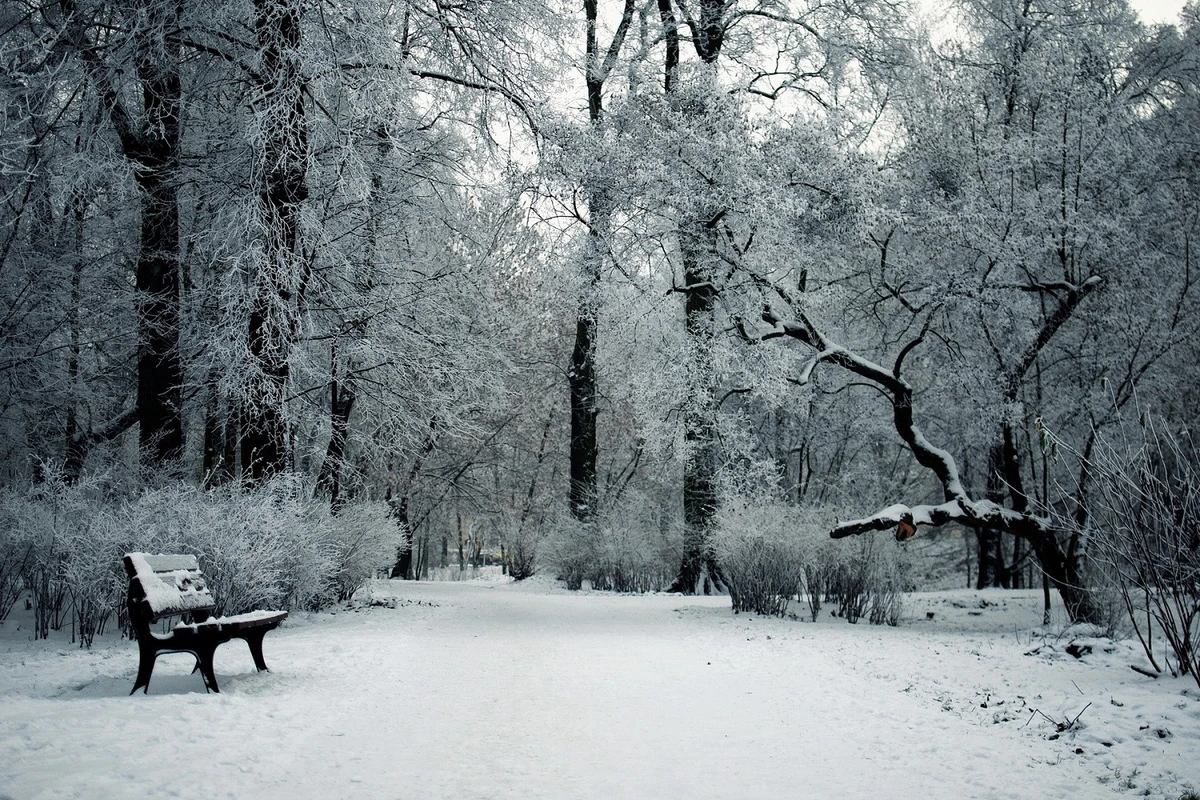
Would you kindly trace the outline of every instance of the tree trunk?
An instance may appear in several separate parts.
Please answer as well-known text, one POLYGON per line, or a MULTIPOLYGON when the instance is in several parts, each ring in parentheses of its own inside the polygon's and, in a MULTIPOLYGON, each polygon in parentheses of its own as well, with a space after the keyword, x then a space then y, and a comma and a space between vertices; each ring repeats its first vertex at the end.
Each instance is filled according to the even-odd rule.
MULTIPOLYGON (((597 322, 600 300, 600 286, 611 224, 612 200, 608 191, 594 183, 583 187, 588 199, 589 227, 582 267, 583 278, 578 305, 575 340, 568 374, 571 420, 569 484, 569 503, 572 514, 577 520, 587 521, 597 514, 598 490, 597 466, 598 450, 597 417, 597 390, 595 364, 597 322)), ((603 116, 603 86, 615 63, 632 20, 635 8, 635 0, 625 0, 623 17, 606 52, 602 55, 597 38, 598 0, 584 0, 586 22, 585 79, 590 121, 594 129, 601 123, 603 116)))
POLYGON ((300 244, 300 208, 307 196, 308 131, 304 105, 304 80, 300 64, 301 10, 299 0, 255 0, 255 28, 261 60, 262 81, 255 107, 264 129, 260 169, 260 204, 264 233, 264 260, 257 281, 248 327, 248 343, 257 384, 253 403, 246 408, 242 444, 242 468, 250 483, 258 483, 287 469, 289 460, 289 436, 283 408, 289 372, 289 355, 298 324, 297 315, 304 288, 303 261, 300 244))
POLYGON ((181 389, 183 373, 178 346, 180 293, 178 251, 179 222, 174 175, 168 177, 151 172, 139 173, 139 181, 144 193, 140 253, 137 271, 140 329, 138 364, 138 406, 140 410, 139 446, 143 463, 149 467, 169 467, 178 461, 183 452, 182 401, 181 389))
POLYGON ((335 377, 330 384, 330 415, 331 433, 317 483, 317 492, 328 496, 332 513, 336 514, 344 504, 341 488, 341 477, 349 428, 349 418, 357 398, 352 388, 337 379, 337 353, 335 347, 331 356, 335 377))
POLYGON ((1072 556, 1070 547, 1065 553, 1056 534, 1052 533, 1037 537, 1029 537, 1028 540, 1040 563, 1044 574, 1048 580, 1059 592, 1071 621, 1098 623, 1103 621, 1103 613, 1094 596, 1087 586, 1086 576, 1082 574, 1080 561, 1072 556))
POLYGON ((136 177, 143 194, 140 249, 136 279, 139 303, 138 404, 140 415, 139 445, 144 465, 151 467, 176 466, 183 452, 182 393, 183 372, 179 349, 180 264, 179 211, 177 196, 181 127, 180 45, 171 38, 178 24, 178 4, 147 1, 143 6, 150 23, 138 39, 136 68, 142 91, 144 119, 136 177))
MULTIPOLYGON (((1088 577, 1084 572, 1082 560, 1078 551, 1078 539, 1073 536, 1064 552, 1056 532, 1050 531, 1043 535, 1026 537, 1045 575, 1059 592, 1071 620, 1075 622, 1103 623, 1103 612, 1088 584, 1088 577)), ((1020 472, 1020 462, 1014 432, 1010 425, 1005 424, 1002 437, 1002 447, 1004 474, 1014 512, 1029 513, 1029 505, 1020 472)))
POLYGON ((589 195, 590 225, 583 266, 584 278, 578 305, 575 340, 568 374, 571 420, 569 498, 571 512, 577 520, 586 521, 595 516, 598 497, 597 464, 598 452, 597 421, 597 393, 595 363, 597 317, 602 264, 610 214, 608 197, 603 191, 590 191, 589 195))
MULTIPOLYGON (((710 215, 698 210, 679 222, 679 243, 684 274, 685 320, 689 357, 689 396, 683 417, 686 454, 684 469, 684 549, 679 572, 670 590, 688 594, 726 590, 711 544, 711 531, 717 508, 716 481, 719 455, 715 435, 716 406, 714 395, 715 369, 712 350, 716 332, 717 273, 719 260, 717 227, 725 211, 715 207, 710 215)), ((688 16, 695 53, 706 66, 701 79, 715 82, 715 67, 720 55, 728 5, 722 0, 700 0, 698 25, 688 16)), ((658 6, 666 40, 665 90, 677 112, 700 122, 708 111, 702 102, 681 104, 676 100, 679 58, 677 22, 669 0, 659 0, 658 6)))
POLYGON ((394 517, 402 532, 403 542, 397 553, 397 559, 388 577, 409 580, 415 579, 413 570, 414 542, 414 537, 409 518, 407 497, 402 496, 397 499, 393 500, 390 486, 386 497, 389 507, 389 514, 394 517))
POLYGON ((176 465, 183 452, 181 389, 183 374, 179 351, 180 253, 177 189, 181 127, 180 45, 177 39, 179 7, 178 3, 139 0, 130 21, 134 29, 135 71, 143 102, 140 123, 129 112, 113 79, 121 70, 103 62, 102 52, 88 39, 86 18, 73 16, 66 29, 86 65, 120 141, 123 153, 130 162, 140 191, 141 209, 140 245, 135 277, 138 317, 138 400, 140 457, 144 466, 152 468, 176 465))
MULTIPOLYGON (((81 322, 80 315, 82 276, 84 267, 83 236, 85 203, 77 190, 72 193, 70 205, 73 230, 73 258, 69 315, 69 337, 67 415, 65 429, 65 465, 71 465, 70 470, 75 476, 81 471, 86 452, 82 451, 76 405, 79 388, 79 364, 81 353, 81 322)), ((73 474, 65 477, 73 482, 73 474)))
MULTIPOLYGON (((1007 568, 1004 561, 1002 531, 989 528, 976 529, 977 545, 977 589, 995 588, 1007 585, 1007 568)), ((1003 503, 1006 492, 1002 476, 1004 468, 1004 456, 1002 444, 998 441, 989 449, 985 487, 985 495, 987 499, 997 503, 1003 503)))
POLYGON ((692 382, 684 415, 686 458, 684 468, 684 551, 678 575, 669 590, 687 594, 725 591, 724 581, 711 546, 711 531, 717 510, 716 477, 719 456, 715 434, 715 415, 713 345, 715 334, 716 293, 706 252, 695 246, 714 234, 706 225, 680 233, 685 271, 685 314, 692 382))
POLYGON ((425 460, 436 448, 439 426, 438 416, 434 416, 431 420, 422 446, 409 469, 406 480, 400 488, 401 494, 396 500, 392 499, 393 487, 389 484, 386 496, 393 513, 403 530, 404 543, 398 551, 396 560, 389 577, 398 577, 409 580, 419 578, 422 564, 418 563, 414 571, 413 554, 414 533, 409 514, 410 494, 423 466, 425 460))

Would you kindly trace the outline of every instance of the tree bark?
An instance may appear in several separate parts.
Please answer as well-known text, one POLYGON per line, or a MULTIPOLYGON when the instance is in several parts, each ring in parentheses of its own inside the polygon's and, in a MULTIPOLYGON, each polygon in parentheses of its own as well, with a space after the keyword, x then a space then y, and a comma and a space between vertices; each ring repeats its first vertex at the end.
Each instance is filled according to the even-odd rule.
POLYGON ((180 150, 182 95, 180 73, 180 44, 172 39, 179 22, 179 4, 146 0, 139 5, 150 21, 138 37, 136 70, 142 91, 144 121, 139 149, 134 156, 136 177, 143 194, 140 246, 137 274, 140 326, 138 368, 139 443, 144 465, 152 467, 176 466, 183 453, 182 390, 183 372, 179 349, 180 265, 179 212, 177 189, 180 150))
POLYGON ((330 418, 331 432, 326 452, 318 478, 316 492, 328 495, 332 513, 336 515, 346 501, 342 496, 341 477, 349 431, 349 419, 356 400, 356 396, 352 387, 338 379, 338 355, 336 345, 331 354, 332 371, 334 376, 330 385, 330 418))
MULTIPOLYGON (((689 356, 689 396, 683 417, 686 454, 684 469, 684 549, 679 570, 670 590, 687 594, 724 591, 725 583, 710 542, 718 502, 716 484, 719 455, 715 434, 717 409, 714 394, 715 368, 712 356, 716 330, 715 316, 717 296, 718 226, 725 210, 717 208, 710 214, 697 210, 679 224, 679 244, 684 273, 685 323, 689 356)), ((722 0, 700 0, 700 23, 689 20, 696 54, 708 68, 704 74, 712 78, 721 49, 728 5, 722 0)), ((669 96, 677 94, 678 41, 675 18, 668 0, 660 0, 659 7, 667 41, 665 85, 669 96)), ((702 101, 677 107, 677 112, 701 123, 708 110, 702 101)), ((672 98, 673 107, 681 105, 672 98)))
MULTIPOLYGON (((569 505, 574 518, 585 523, 596 515, 599 498, 597 466, 598 453, 597 408, 598 393, 595 361, 600 289, 613 208, 611 193, 601 182, 594 180, 584 187, 588 203, 588 234, 582 265, 582 283, 578 302, 575 338, 568 375, 571 430, 569 476, 569 505)), ((585 78, 590 123, 595 131, 603 120, 603 88, 622 47, 635 11, 635 0, 625 0, 622 18, 607 50, 602 54, 597 37, 598 0, 584 0, 586 25, 585 78)))
POLYGON ((711 266, 703 251, 695 246, 713 234, 709 230, 684 231, 681 240, 685 270, 685 316, 692 381, 684 414, 684 436, 687 453, 684 468, 684 550, 678 575, 669 590, 687 594, 723 591, 726 586, 711 546, 711 533, 718 506, 716 482, 719 455, 715 433, 716 408, 713 387, 715 369, 712 350, 715 337, 716 291, 712 282, 711 266))
POLYGON ((252 401, 245 409, 242 449, 242 471, 250 483, 258 483, 289 468, 289 439, 284 407, 290 352, 298 324, 298 306, 304 289, 303 256, 301 249, 300 208, 307 196, 308 131, 304 103, 304 80, 300 64, 301 26, 301 3, 297 0, 255 0, 255 29, 260 53, 262 82, 255 107, 264 133, 260 169, 260 206, 264 235, 264 260, 257 280, 248 326, 248 344, 257 383, 252 401))
POLYGON ((183 371, 179 350, 180 262, 179 215, 177 192, 181 134, 180 44, 177 39, 180 9, 178 3, 139 0, 135 7, 135 72, 143 103, 140 123, 130 114, 112 80, 121 71, 105 64, 87 36, 87 20, 72 15, 67 29, 100 94, 140 190, 141 207, 140 246, 135 278, 138 312, 138 378, 137 397, 140 454, 143 465, 150 468, 175 467, 183 453, 182 390, 183 371))
POLYGON ((597 407, 597 389, 595 365, 597 319, 602 266, 610 216, 609 201, 604 190, 589 191, 589 231, 583 266, 584 275, 578 307, 575 338, 568 375, 571 425, 569 477, 569 503, 572 514, 578 521, 588 521, 596 515, 598 495, 597 460, 598 456, 597 407))

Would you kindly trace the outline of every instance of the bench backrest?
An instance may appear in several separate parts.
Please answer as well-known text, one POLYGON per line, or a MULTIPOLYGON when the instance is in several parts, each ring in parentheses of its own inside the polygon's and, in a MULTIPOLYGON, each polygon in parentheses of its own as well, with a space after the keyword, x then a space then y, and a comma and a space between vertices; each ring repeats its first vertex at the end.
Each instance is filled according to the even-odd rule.
POLYGON ((207 586, 207 581, 199 569, 195 555, 157 555, 135 552, 124 555, 124 566, 130 578, 129 603, 131 617, 142 616, 153 622, 161 618, 192 612, 207 612, 215 609, 215 601, 207 586))

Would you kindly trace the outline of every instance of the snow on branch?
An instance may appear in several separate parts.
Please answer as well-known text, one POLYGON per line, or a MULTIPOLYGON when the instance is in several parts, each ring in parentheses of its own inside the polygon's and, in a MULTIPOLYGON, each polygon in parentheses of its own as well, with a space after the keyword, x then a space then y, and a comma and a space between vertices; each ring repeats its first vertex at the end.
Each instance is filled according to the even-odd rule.
POLYGON ((896 529, 898 539, 907 538, 917 527, 936 526, 954 522, 973 528, 989 528, 1027 535, 1043 535, 1051 530, 1050 520, 1033 515, 1019 513, 990 501, 972 501, 964 497, 936 505, 919 505, 910 507, 902 504, 892 505, 868 517, 838 523, 830 532, 831 538, 838 539, 873 531, 896 529))

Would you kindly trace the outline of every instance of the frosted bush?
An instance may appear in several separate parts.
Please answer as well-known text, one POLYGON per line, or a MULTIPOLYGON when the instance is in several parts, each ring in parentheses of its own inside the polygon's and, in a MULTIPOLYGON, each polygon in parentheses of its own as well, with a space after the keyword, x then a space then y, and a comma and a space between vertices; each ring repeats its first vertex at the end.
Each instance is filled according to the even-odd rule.
POLYGON ((828 535, 833 516, 827 509, 795 506, 767 499, 728 503, 720 514, 714 544, 717 558, 729 586, 733 609, 769 615, 785 616, 791 598, 802 594, 807 600, 811 618, 815 621, 824 602, 836 603, 836 614, 854 623, 865 616, 873 624, 897 625, 902 611, 902 593, 911 589, 909 560, 901 544, 867 535, 846 541, 831 540, 828 535))
POLYGON ((636 498, 629 503, 597 520, 584 524, 571 519, 563 520, 546 538, 539 551, 569 589, 578 590, 586 579, 594 589, 622 592, 643 592, 661 590, 670 584, 678 567, 678 537, 663 521, 655 508, 636 498))
POLYGON ((805 564, 810 559, 811 546, 799 529, 804 526, 800 509, 769 501, 728 504, 719 516, 717 533, 714 538, 715 553, 729 588, 734 611, 784 616, 791 598, 801 590, 805 564))
POLYGON ((183 552, 196 554, 217 602, 217 615, 271 608, 317 608, 334 597, 334 556, 327 514, 323 514, 288 478, 281 478, 249 493, 227 488, 203 492, 181 485, 145 492, 126 506, 126 526, 139 534, 140 548, 152 552, 183 552))
POLYGON ((338 600, 347 600, 380 571, 386 569, 394 560, 402 539, 401 531, 384 502, 347 504, 331 521, 330 530, 335 568, 334 577, 335 594, 338 600))
POLYGON ((911 590, 911 563, 904 546, 890 539, 865 534, 844 542, 832 542, 824 559, 825 573, 821 578, 826 600, 838 603, 837 614, 854 624, 865 615, 872 624, 898 625, 903 606, 903 592, 911 590))
POLYGON ((21 524, 27 512, 24 497, 11 493, 2 493, 0 497, 0 620, 5 619, 24 588, 24 579, 30 561, 34 554, 34 544, 25 525, 21 524))
POLYGON ((381 503, 350 504, 335 518, 323 502, 313 501, 301 481, 288 475, 250 492, 228 488, 206 491, 180 484, 147 490, 131 498, 108 496, 99 481, 84 481, 71 486, 49 481, 26 490, 0 491, 0 523, 5 524, 0 544, 0 619, 21 592, 28 590, 35 608, 35 636, 44 636, 70 622, 86 647, 114 616, 123 618, 127 580, 120 559, 128 551, 195 553, 217 602, 216 614, 231 614, 258 608, 313 609, 348 597, 393 560, 400 533, 381 503))
POLYGON ((528 520, 523 522, 517 514, 500 514, 496 523, 499 530, 504 552, 504 565, 509 575, 515 580, 524 580, 534 575, 538 565, 538 556, 542 541, 546 536, 546 530, 535 524, 530 524, 528 520))

